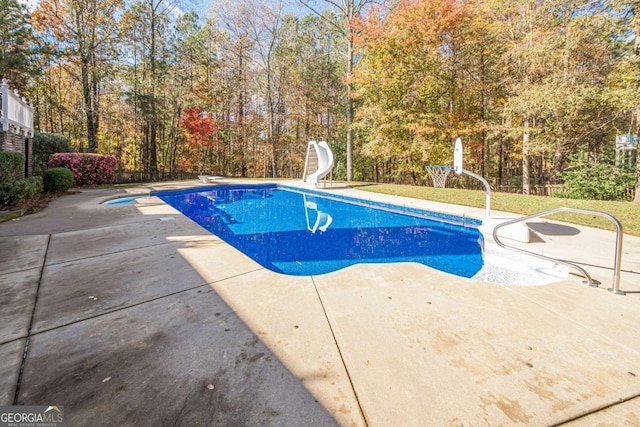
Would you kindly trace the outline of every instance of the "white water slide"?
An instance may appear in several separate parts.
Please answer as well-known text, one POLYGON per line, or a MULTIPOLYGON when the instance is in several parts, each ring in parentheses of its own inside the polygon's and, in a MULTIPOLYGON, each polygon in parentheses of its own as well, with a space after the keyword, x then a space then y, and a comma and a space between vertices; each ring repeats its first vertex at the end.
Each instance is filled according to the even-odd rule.
POLYGON ((326 141, 310 141, 308 145, 303 176, 303 181, 317 185, 319 181, 330 173, 334 165, 333 154, 326 141))

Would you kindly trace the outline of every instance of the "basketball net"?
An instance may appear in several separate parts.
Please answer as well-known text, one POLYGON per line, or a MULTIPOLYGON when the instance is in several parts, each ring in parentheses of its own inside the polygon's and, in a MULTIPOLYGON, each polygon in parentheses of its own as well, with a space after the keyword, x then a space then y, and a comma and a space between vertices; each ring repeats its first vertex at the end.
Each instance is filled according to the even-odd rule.
POLYGON ((452 168, 448 166, 426 166, 426 169, 432 180, 434 188, 444 188, 449 174, 452 168))

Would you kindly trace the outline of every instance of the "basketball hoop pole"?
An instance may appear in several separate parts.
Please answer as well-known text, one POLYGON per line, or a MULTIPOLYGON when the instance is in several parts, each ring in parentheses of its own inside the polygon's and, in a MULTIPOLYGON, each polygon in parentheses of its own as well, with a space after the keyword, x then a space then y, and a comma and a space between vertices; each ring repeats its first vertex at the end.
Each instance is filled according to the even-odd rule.
POLYGON ((491 200, 491 192, 489 184, 483 177, 479 175, 464 169, 462 169, 462 173, 468 175, 477 179, 483 183, 485 187, 486 193, 486 209, 485 216, 487 219, 491 218, 490 210, 491 200))
POLYGON ((459 175, 463 173, 477 179, 482 182, 485 187, 486 193, 486 209, 485 216, 487 220, 491 218, 490 210, 491 200, 491 191, 490 186, 486 179, 481 176, 477 174, 464 169, 463 166, 463 148, 461 139, 457 138, 455 145, 454 152, 454 171, 459 175))

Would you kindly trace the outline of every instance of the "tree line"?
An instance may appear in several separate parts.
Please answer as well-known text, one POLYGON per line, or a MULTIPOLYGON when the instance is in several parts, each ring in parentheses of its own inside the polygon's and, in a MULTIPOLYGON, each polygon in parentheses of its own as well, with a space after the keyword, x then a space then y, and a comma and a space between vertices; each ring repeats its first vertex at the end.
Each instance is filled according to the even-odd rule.
MULTIPOLYGON (((451 165, 453 141, 460 136, 465 142, 465 168, 485 176, 495 187, 516 186, 526 195, 537 185, 561 183, 563 172, 577 167, 577 156, 598 163, 614 162, 616 134, 637 134, 640 113, 639 2, 612 0, 523 0, 515 3, 496 0, 367 0, 213 1, 208 10, 184 13, 176 0, 44 0, 30 13, 15 0, 0 0, 3 26, 0 73, 33 102, 38 130, 68 136, 77 150, 115 155, 120 169, 142 171, 151 178, 183 171, 249 177, 301 177, 307 140, 328 140, 337 160, 333 176, 338 179, 408 183, 429 182, 425 165, 451 165)), ((638 156, 617 165, 640 175, 638 156)))

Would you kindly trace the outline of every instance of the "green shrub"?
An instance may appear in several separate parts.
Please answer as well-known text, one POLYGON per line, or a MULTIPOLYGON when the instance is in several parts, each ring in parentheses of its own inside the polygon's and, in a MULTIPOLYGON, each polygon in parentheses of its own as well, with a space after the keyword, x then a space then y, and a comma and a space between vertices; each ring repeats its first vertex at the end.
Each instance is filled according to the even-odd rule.
POLYGON ((74 180, 73 174, 70 169, 62 168, 52 168, 45 171, 42 178, 43 179, 44 191, 49 192, 63 192, 68 190, 72 187, 74 180))
POLYGON ((561 173, 563 183, 561 191, 554 193, 555 197, 575 199, 604 200, 631 200, 636 178, 635 173, 628 168, 622 168, 607 163, 597 162, 587 158, 586 154, 580 153, 570 158, 571 168, 561 173))
POLYGON ((72 151, 71 143, 68 137, 62 135, 47 133, 35 133, 33 139, 33 175, 42 175, 47 168, 47 163, 52 154, 68 152, 72 151))
POLYGON ((23 173, 25 165, 25 157, 22 153, 5 151, 0 151, 0 183, 7 183, 13 181, 23 173))
POLYGON ((34 199, 36 197, 43 191, 43 181, 41 177, 29 177, 31 178, 22 179, 0 184, 0 205, 5 206, 13 205, 34 199))

